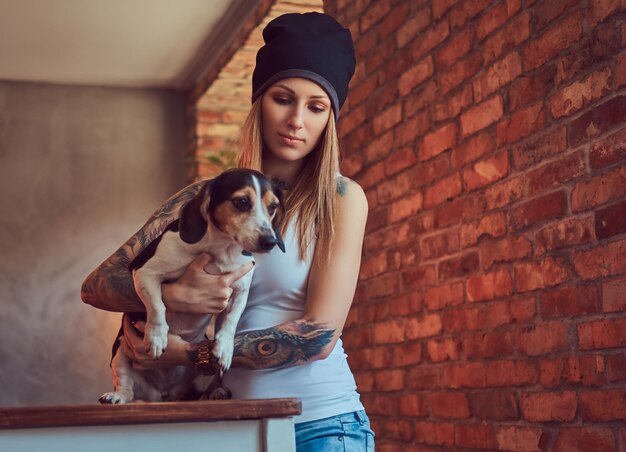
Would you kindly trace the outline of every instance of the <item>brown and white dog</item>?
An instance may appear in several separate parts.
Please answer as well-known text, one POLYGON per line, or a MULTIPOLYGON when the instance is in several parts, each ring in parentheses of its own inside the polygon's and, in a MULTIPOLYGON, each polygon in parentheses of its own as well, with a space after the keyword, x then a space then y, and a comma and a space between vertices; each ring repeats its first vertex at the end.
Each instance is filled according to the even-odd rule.
MULTIPOLYGON (((179 335, 188 342, 196 343, 203 340, 211 319, 211 314, 202 315, 166 311, 161 296, 161 285, 164 281, 176 279, 184 273, 188 265, 202 252, 210 254, 214 260, 205 268, 210 273, 218 274, 233 271, 254 258, 251 253, 267 253, 277 245, 284 252, 284 245, 279 230, 285 214, 281 191, 258 171, 241 169, 227 170, 217 177, 206 182, 198 194, 181 209, 180 218, 168 226, 163 234, 156 239, 130 263, 135 289, 146 308, 146 323, 144 335, 144 343, 148 355, 157 360, 166 348, 168 331, 179 335)), ((132 362, 119 345, 122 328, 113 349, 112 369, 114 378, 114 392, 104 393, 99 402, 113 404, 130 402, 134 400, 155 401, 181 400, 192 388, 199 376, 195 369, 183 366, 166 369, 140 370, 133 368, 132 362)), ((229 369, 232 359, 236 326, 245 307, 252 275, 251 271, 235 282, 229 304, 218 319, 212 354, 216 357, 223 372, 229 369)))

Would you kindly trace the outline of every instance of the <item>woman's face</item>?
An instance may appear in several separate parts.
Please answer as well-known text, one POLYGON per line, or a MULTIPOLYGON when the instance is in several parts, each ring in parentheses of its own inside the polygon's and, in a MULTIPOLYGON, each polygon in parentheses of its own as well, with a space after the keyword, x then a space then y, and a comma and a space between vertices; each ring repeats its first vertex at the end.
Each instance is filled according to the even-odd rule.
POLYGON ((317 145, 324 131, 330 115, 331 102, 325 91, 317 84, 309 80, 301 78, 286 78, 278 81, 265 92, 262 99, 262 109, 263 139, 265 144, 274 157, 287 162, 298 162, 308 155, 317 145))

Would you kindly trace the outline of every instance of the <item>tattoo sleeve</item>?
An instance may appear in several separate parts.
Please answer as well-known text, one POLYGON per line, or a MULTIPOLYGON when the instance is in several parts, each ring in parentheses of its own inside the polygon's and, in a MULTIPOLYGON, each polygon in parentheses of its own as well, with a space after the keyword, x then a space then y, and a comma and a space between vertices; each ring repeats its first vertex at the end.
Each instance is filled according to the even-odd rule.
POLYGON ((324 324, 312 323, 301 321, 294 321, 271 328, 240 334, 235 337, 233 367, 256 368, 282 368, 304 363, 322 354, 327 346, 331 343, 335 330, 327 328, 324 324))
POLYGON ((148 244, 161 235, 168 225, 177 218, 180 208, 197 194, 201 188, 203 183, 199 182, 186 187, 164 203, 150 218, 142 228, 89 275, 82 284, 81 297, 84 302, 98 308, 111 311, 122 312, 143 311, 144 307, 135 291, 132 276, 129 270, 129 265, 132 261, 148 244))

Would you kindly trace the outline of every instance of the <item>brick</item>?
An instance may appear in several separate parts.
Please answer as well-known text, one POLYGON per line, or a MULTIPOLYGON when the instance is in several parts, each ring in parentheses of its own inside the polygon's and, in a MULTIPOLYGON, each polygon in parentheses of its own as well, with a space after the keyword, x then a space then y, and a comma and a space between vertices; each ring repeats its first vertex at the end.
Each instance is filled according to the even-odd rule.
MULTIPOLYGON (((621 161, 626 160, 626 128, 624 128, 619 131, 609 136, 594 142, 591 147, 589 154, 589 160, 591 168, 598 169, 610 166, 621 161)), ((626 65, 623 70, 626 74, 626 65)))
POLYGON ((397 104, 390 107, 380 114, 374 117, 373 122, 373 129, 375 134, 377 135, 381 134, 387 130, 391 128, 397 124, 402 121, 402 104, 397 104))
POLYGON ((434 311, 442 309, 448 306, 455 306, 461 304, 463 301, 463 282, 457 282, 427 289, 425 293, 425 303, 429 311, 434 311))
POLYGON ((531 361, 509 360, 501 360, 499 361, 490 361, 489 366, 489 370, 486 375, 486 383, 488 387, 503 386, 523 386, 532 385, 538 382, 538 364, 535 360, 531 361))
POLYGON ((475 102, 479 102, 501 88, 507 85, 517 78, 522 72, 522 64, 520 56, 517 52, 512 52, 501 60, 495 63, 483 73, 474 80, 473 85, 475 102))
POLYGON ((595 137, 607 131, 616 126, 621 125, 624 117, 626 117, 626 95, 622 95, 613 98, 585 113, 576 119, 572 121, 568 127, 568 138, 571 146, 575 146, 585 141, 595 137))
POLYGON ((482 133, 472 137, 453 149, 451 156, 452 167, 457 168, 476 160, 485 155, 489 154, 495 150, 495 141, 492 135, 487 133, 482 133))
POLYGON ((514 145, 511 152, 514 166, 519 169, 524 169, 538 164, 546 159, 564 152, 567 148, 566 137, 566 132, 565 128, 555 128, 542 135, 533 137, 519 144, 514 145))
POLYGON ((365 103, 350 110, 350 114, 342 117, 338 124, 338 131, 340 136, 347 136, 349 133, 368 119, 368 116, 365 103))
POLYGON ((586 107, 591 104, 596 100, 601 99, 605 94, 611 90, 610 86, 612 73, 609 66, 601 71, 594 72, 585 78, 566 87, 550 97, 551 114, 556 118, 570 115, 586 107))
POLYGON ((458 446, 479 449, 494 449, 496 446, 496 442, 494 429, 491 424, 472 424, 468 425, 464 424, 457 424, 455 430, 455 442, 458 446))
POLYGON ((428 112, 422 112, 412 117, 409 120, 398 125, 394 129, 394 146, 402 146, 410 143, 412 144, 417 137, 420 137, 427 132, 430 127, 430 117, 428 112))
POLYGON ((481 65, 480 54, 476 51, 475 51, 460 59, 448 68, 440 72, 439 85, 441 94, 446 94, 458 86, 464 81, 470 78, 480 71, 481 65))
POLYGON ((506 206, 520 199, 524 192, 523 176, 517 176, 492 185, 486 188, 483 195, 487 206, 487 210, 492 210, 506 206))
POLYGON ((469 417, 469 407, 467 397, 464 393, 458 392, 437 392, 435 393, 430 393, 427 397, 430 410, 430 415, 433 417, 443 419, 461 419, 469 417))
POLYGON ((414 40, 410 48, 413 61, 416 61, 420 59, 441 43, 449 36, 450 32, 449 25, 447 20, 442 20, 437 23, 420 34, 419 39, 414 40))
POLYGON ((398 367, 414 366, 422 362, 422 348, 421 343, 412 343, 408 344, 400 344, 393 347, 393 359, 392 357, 393 366, 398 367))
POLYGON ((602 282, 602 308, 603 312, 616 312, 626 310, 626 278, 621 278, 616 280, 602 282))
POLYGON ((387 272, 387 254, 383 252, 363 259, 361 264, 360 275, 359 275, 362 280, 365 280, 377 275, 387 272))
POLYGON ((588 386, 599 386, 605 384, 604 370, 605 372, 604 356, 585 355, 583 356, 575 356, 561 357, 553 359, 542 359, 540 362, 541 384, 550 388, 558 387, 564 384, 582 384, 588 386))
POLYGON ((578 1, 575 0, 561 0, 557 2, 539 2, 535 8, 535 18, 538 29, 542 29, 549 23, 560 16, 567 11, 573 9, 578 1))
POLYGON ((460 173, 456 173, 448 177, 437 182, 425 190, 424 199, 424 207, 429 208, 450 200, 458 196, 462 191, 462 185, 460 173))
POLYGON ((521 452, 530 451, 541 450, 541 443, 543 432, 541 428, 529 427, 504 426, 502 427, 498 427, 496 434, 496 438, 498 450, 517 451, 521 452))
POLYGON ((574 43, 579 40, 582 34, 582 19, 580 13, 577 11, 551 26, 547 31, 537 38, 528 43, 524 50, 524 66, 526 71, 539 67, 563 50, 569 47, 574 43))
POLYGON ((360 31, 363 33, 367 31, 370 27, 382 19, 389 11, 391 7, 389 0, 383 0, 378 2, 370 7, 364 10, 364 12, 360 18, 360 31))
POLYGON ((498 124, 496 130, 497 142, 498 146, 505 144, 509 144, 531 135, 536 131, 543 129, 546 122, 546 112, 542 100, 528 107, 513 114, 510 118, 503 121, 498 124))
POLYGON ((402 272, 403 287, 408 290, 410 289, 421 288, 425 286, 434 284, 436 280, 436 271, 434 265, 424 265, 422 266, 418 266, 410 267, 402 272))
POLYGON ((413 166, 417 162, 417 158, 414 151, 411 147, 405 147, 398 150, 389 155, 385 161, 385 173, 387 176, 391 176, 400 171, 407 168, 413 166))
POLYGON ((399 289, 400 285, 398 275, 394 273, 380 275, 369 280, 368 279, 367 286, 368 296, 371 298, 384 297, 396 293, 399 289))
POLYGON ((559 430, 554 447, 554 452, 568 452, 574 450, 603 451, 607 452, 614 451, 615 438, 612 430, 606 428, 590 427, 586 426, 581 428, 564 428, 559 430))
POLYGON ((521 0, 503 0, 484 14, 482 16, 478 22, 476 28, 477 39, 482 40, 493 31, 497 29, 507 21, 511 17, 519 11, 521 4, 521 0))
POLYGON ((614 204, 598 210, 595 213, 595 228, 597 239, 603 239, 626 232, 626 200, 614 204))
POLYGON ((483 187, 503 178, 508 175, 510 169, 509 164, 508 153, 504 151, 474 164, 463 172, 463 177, 467 191, 471 191, 483 187))
POLYGON ((421 193, 415 193, 395 201, 390 205, 388 221, 390 224, 407 218, 414 215, 421 210, 423 203, 423 197, 421 193))
POLYGON ((535 310, 535 302, 533 298, 527 297, 521 297, 512 300, 508 300, 492 304, 469 307, 462 306, 458 308, 444 311, 444 331, 454 333, 469 330, 469 331, 476 330, 491 329, 514 323, 524 323, 530 320, 534 316, 535 310))
POLYGON ((469 395, 469 403, 470 411, 475 418, 482 420, 500 421, 507 420, 514 420, 519 418, 518 406, 515 395, 512 391, 504 390, 490 390, 488 391, 475 392, 469 395))
POLYGON ((428 314, 419 318, 411 318, 406 320, 406 337, 410 340, 432 336, 440 333, 442 329, 442 324, 440 314, 428 314))
POLYGON ((550 318, 568 316, 580 316, 592 314, 599 312, 598 301, 598 292, 596 286, 584 286, 578 285, 575 287, 567 287, 548 292, 542 295, 541 300, 541 310, 544 316, 550 318))
MULTIPOLYGON (((417 312, 421 312, 423 307, 423 302, 422 295, 416 292, 409 292, 407 293, 396 296, 389 300, 385 300, 385 304, 389 307, 389 311, 392 316, 406 316, 417 312)), ((374 313, 372 321, 381 320, 381 313, 374 313)))
POLYGON ((563 258, 548 256, 537 262, 533 262, 517 264, 514 266, 515 292, 524 292, 548 287, 560 284, 566 281, 572 277, 571 272, 567 263, 563 258))
POLYGON ((499 331, 497 332, 486 332, 471 336, 465 337, 463 346, 467 359, 480 359, 507 356, 513 354, 515 349, 511 332, 507 331, 499 331))
POLYGON ((450 423, 418 421, 415 426, 416 435, 415 440, 418 443, 442 446, 453 446, 454 442, 454 437, 455 425, 450 423))
POLYGON ((479 275, 472 277, 467 280, 467 296, 468 302, 474 302, 491 300, 512 294, 512 278, 507 268, 493 272, 479 275))
POLYGON ((365 148, 364 155, 367 162, 372 163, 378 161, 388 155, 393 150, 394 134, 394 130, 392 129, 370 142, 365 148))
POLYGON ((383 421, 377 431, 382 436, 392 441, 406 442, 411 440, 413 433, 413 424, 411 421, 402 419, 391 421, 383 421))
POLYGON ((532 251, 532 246, 529 240, 522 236, 509 236, 502 239, 489 241, 480 244, 479 253, 480 251, 480 259, 483 268, 490 268, 494 263, 514 261, 520 259, 525 258, 530 256, 532 251))
POLYGON ((464 85, 453 94, 449 94, 440 102, 434 105, 433 110, 433 118, 435 122, 441 122, 458 116, 462 110, 473 103, 473 90, 471 84, 468 83, 464 85))
POLYGON ((607 356, 607 374, 608 380, 612 382, 621 381, 626 381, 626 357, 622 352, 617 354, 611 354, 607 356))
POLYGON ((427 342, 426 347, 429 360, 435 363, 452 360, 458 360, 460 357, 461 344, 459 340, 449 339, 442 340, 432 340, 427 342))
POLYGON ((590 280, 626 273, 626 259, 623 258, 626 252, 626 240, 620 240, 603 246, 599 246, 589 251, 578 251, 574 253, 573 260, 577 274, 584 280, 590 280))
POLYGON ((626 346, 626 318, 618 318, 616 319, 606 319, 587 322, 578 325, 578 337, 579 347, 583 350, 588 350, 623 347, 626 346))
POLYGON ((405 21, 409 14, 409 4, 403 3, 392 7, 378 27, 379 35, 379 40, 384 40, 398 29, 405 21))
POLYGON ((433 2, 432 7, 432 11, 433 15, 436 19, 440 19, 452 6, 456 4, 458 0, 442 0, 435 2, 433 2))
POLYGON ((481 239, 487 237, 496 238, 505 234, 506 230, 506 217, 504 212, 496 212, 484 216, 479 219, 469 223, 465 223, 461 225, 460 236, 460 245, 462 249, 477 244, 481 239))
POLYGON ((421 10, 416 12, 401 25, 395 35, 398 48, 402 48, 423 30, 431 23, 430 14, 427 8, 421 10))
POLYGON ((591 0, 589 3, 589 8, 587 12, 589 18, 590 24, 593 28, 597 24, 605 19, 612 14, 624 8, 624 3, 620 0, 591 0))
POLYGON ((571 391, 564 391, 561 393, 545 392, 537 393, 525 393, 520 396, 520 405, 524 416, 528 421, 535 422, 562 421, 563 422, 571 421, 576 417, 577 401, 577 396, 575 392, 571 391))
POLYGON ((453 389, 465 387, 474 388, 478 388, 485 387, 485 372, 486 374, 485 364, 476 362, 468 364, 448 366, 443 368, 443 383, 446 388, 453 388, 453 389))
POLYGON ((442 261, 437 265, 437 269, 439 281, 447 280, 453 278, 467 277, 476 271, 479 267, 479 260, 478 253, 472 251, 442 261))
POLYGON ((348 177, 355 177, 363 168, 363 161, 362 156, 358 155, 352 155, 345 158, 341 161, 341 173, 348 177))
POLYGON ((590 242, 594 237, 593 217, 587 216, 578 218, 567 218, 555 224, 548 225, 535 233, 535 252, 536 256, 540 256, 546 252, 571 246, 590 242))
POLYGON ((407 386, 411 389, 432 389, 441 387, 442 374, 441 368, 436 368, 430 367, 426 368, 418 367, 412 367, 407 374, 407 386))
POLYGON ((467 27, 453 37, 449 39, 447 43, 440 50, 436 52, 435 57, 436 62, 439 68, 445 68, 451 65, 462 56, 469 52, 472 47, 473 35, 471 27, 467 27))
POLYGON ((421 417, 427 415, 428 411, 426 402, 426 398, 419 394, 404 394, 399 398, 398 403, 398 413, 405 416, 416 417, 421 417))
POLYGON ((385 370, 379 371, 374 374, 374 390, 382 392, 395 391, 405 389, 405 379, 406 371, 402 369, 395 369, 393 370, 385 370))
POLYGON ((460 27, 486 9, 492 2, 492 0, 462 0, 457 6, 450 11, 450 21, 452 29, 460 27))
POLYGON ((429 185, 434 181, 441 178, 450 172, 449 156, 444 154, 436 158, 427 161, 415 166, 411 171, 411 175, 413 182, 413 187, 418 188, 427 185, 429 185))
POLYGON ((428 160, 436 156, 449 149, 453 148, 456 144, 457 128, 456 123, 452 122, 426 135, 421 144, 419 154, 420 161, 428 160))
POLYGON ((436 228, 443 228, 452 224, 457 224, 468 219, 476 218, 481 216, 485 209, 484 201, 482 197, 469 195, 461 198, 457 198, 436 208, 434 212, 433 225, 436 228))
POLYGON ((556 186, 561 185, 565 182, 581 176, 585 174, 585 162, 582 152, 575 152, 563 156, 553 161, 528 172, 525 176, 525 180, 527 189, 527 194, 534 194, 556 186))
POLYGON ((556 68, 552 65, 547 65, 529 74, 523 74, 518 78, 513 81, 508 89, 509 107, 512 112, 516 111, 521 108, 526 106, 536 100, 545 98, 547 94, 554 86, 554 81, 556 74, 556 68))
POLYGON ((527 327, 522 329, 519 334, 519 346, 521 351, 528 356, 538 356, 549 353, 559 351, 563 351, 569 349, 568 338, 568 328, 567 324, 555 321, 540 324, 536 324, 531 327, 527 327))
POLYGON ((513 231, 519 230, 545 221, 562 217, 567 213, 568 205, 567 195, 565 191, 559 189, 559 191, 548 193, 521 203, 512 208, 509 213, 508 224, 509 229, 513 231))
MULTIPOLYGON (((373 384, 374 380, 372 372, 359 372, 355 374, 355 379, 359 392, 365 396, 365 393, 371 392, 373 389, 373 384)), ((369 407, 368 410, 369 413, 369 407)))
POLYGON ((483 102, 464 112, 461 116, 461 126, 463 138, 489 126, 499 120, 503 114, 503 104, 501 96, 496 96, 483 102))
POLYGON ((446 230, 437 232, 431 235, 421 237, 421 249, 424 260, 452 253, 459 250, 459 228, 453 228, 446 230))
POLYGON ((417 86, 432 76, 434 71, 434 67, 432 58, 429 54, 428 56, 414 65, 406 71, 402 73, 398 81, 398 91, 401 96, 406 96, 417 86))
POLYGON ((622 389, 609 389, 605 388, 598 391, 585 391, 580 393, 580 410, 583 421, 610 421, 617 420, 622 421, 626 420, 626 390, 622 389))
POLYGON ((626 85, 626 53, 624 53, 617 57, 617 60, 615 74, 615 89, 621 88, 622 86, 626 85))
POLYGON ((572 210, 576 212, 590 209, 606 203, 616 198, 622 197, 626 190, 626 165, 623 165, 603 174, 595 177, 588 181, 577 184, 572 191, 572 210))
POLYGON ((499 58, 500 56, 528 39, 530 35, 530 15, 527 13, 523 13, 513 20, 510 24, 494 33, 491 37, 484 41, 482 54, 484 63, 487 64, 499 58))

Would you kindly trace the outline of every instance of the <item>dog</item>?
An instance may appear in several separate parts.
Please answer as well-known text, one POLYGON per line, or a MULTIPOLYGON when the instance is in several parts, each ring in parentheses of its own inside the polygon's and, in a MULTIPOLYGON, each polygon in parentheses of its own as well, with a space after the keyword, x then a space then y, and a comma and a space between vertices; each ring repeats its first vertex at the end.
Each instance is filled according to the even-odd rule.
MULTIPOLYGON (((214 259, 206 268, 209 273, 217 274, 233 271, 254 258, 252 253, 267 253, 277 246, 285 253, 285 247, 279 231, 285 215, 282 191, 260 172, 246 169, 231 169, 204 183, 198 194, 181 208, 179 219, 170 224, 163 233, 146 247, 129 265, 136 291, 146 308, 146 321, 143 340, 147 354, 157 360, 166 348, 168 331, 179 335, 188 342, 197 343, 203 340, 212 316, 184 313, 166 312, 161 296, 161 283, 179 278, 192 261, 202 252, 210 254, 214 259)), ((202 390, 196 380, 203 380, 194 368, 183 366, 166 369, 141 370, 133 368, 132 361, 119 346, 123 327, 113 348, 112 368, 115 391, 106 393, 98 400, 104 404, 128 403, 134 400, 153 401, 169 401, 193 398, 187 394, 206 391, 206 378, 202 390)), ((247 302, 248 292, 253 270, 235 282, 227 308, 220 314, 217 322, 212 352, 220 367, 219 377, 231 367, 236 326, 247 302)), ((226 398, 223 392, 218 398, 226 398)))

